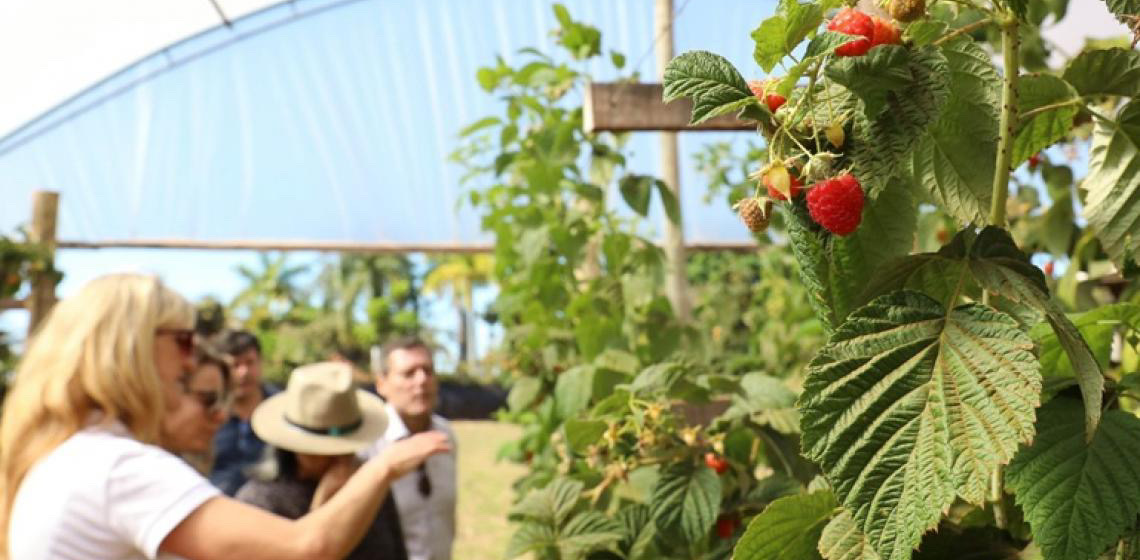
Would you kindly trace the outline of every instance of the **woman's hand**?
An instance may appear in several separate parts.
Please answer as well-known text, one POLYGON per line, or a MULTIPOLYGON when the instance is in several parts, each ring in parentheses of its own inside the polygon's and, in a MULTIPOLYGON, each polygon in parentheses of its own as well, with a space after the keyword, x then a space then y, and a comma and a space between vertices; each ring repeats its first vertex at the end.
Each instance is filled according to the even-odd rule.
POLYGON ((332 497, 348 480, 361 464, 351 455, 345 455, 334 459, 329 468, 324 472, 319 481, 311 502, 310 510, 315 509, 332 497))
POLYGON ((415 469, 430 456, 439 453, 450 451, 451 445, 446 434, 436 431, 430 431, 415 435, 393 443, 382 450, 372 461, 382 462, 387 468, 387 480, 394 480, 399 478, 415 469))

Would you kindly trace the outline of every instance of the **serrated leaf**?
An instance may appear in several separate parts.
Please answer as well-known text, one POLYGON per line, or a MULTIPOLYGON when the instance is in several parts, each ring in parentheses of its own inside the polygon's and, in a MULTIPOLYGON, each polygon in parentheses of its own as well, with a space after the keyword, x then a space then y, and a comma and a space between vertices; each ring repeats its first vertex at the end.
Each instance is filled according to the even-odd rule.
POLYGON ((866 542, 866 538, 848 512, 845 510, 830 520, 823 530, 818 543, 818 551, 825 560, 880 560, 878 553, 866 542))
POLYGON ((596 511, 586 511, 573 516, 559 532, 558 536, 557 547, 563 558, 582 558, 595 551, 615 548, 624 536, 623 528, 618 521, 611 519, 596 511))
POLYGON ((947 66, 949 94, 936 122, 917 139, 909 161, 909 170, 915 181, 929 193, 936 203, 961 223, 983 223, 989 211, 998 129, 996 90, 999 86, 999 77, 988 55, 972 39, 962 38, 949 42, 941 47, 947 66))
POLYGON ((1112 49, 1086 50, 1071 61, 1065 70, 1063 77, 1080 95, 1115 95, 1133 97, 1140 96, 1140 52, 1131 49, 1111 48, 1112 49))
POLYGON ((795 256, 800 273, 801 282, 805 289, 809 303, 824 330, 825 334, 830 334, 837 324, 832 305, 832 297, 828 271, 828 261, 823 244, 822 236, 808 228, 808 218, 792 214, 787 221, 789 244, 795 256))
POLYGON ((777 499, 751 521, 733 552, 733 560, 808 560, 819 557, 816 549, 820 534, 836 506, 836 501, 832 492, 822 491, 810 494, 800 494, 777 499))
POLYGON ((1081 427, 1082 405, 1072 399, 1058 398, 1040 409, 1036 441, 1020 452, 1006 470, 1006 483, 1023 509, 1036 541, 1050 560, 1085 560, 1096 556, 1110 546, 1120 535, 1133 526, 1140 511, 1140 419, 1120 410, 1107 411, 1092 440, 1086 443, 1081 427))
POLYGON ((1011 459, 1018 444, 1032 439, 1034 410, 1038 404, 1041 382, 1032 342, 1010 316, 974 302, 949 309, 924 294, 901 290, 881 297, 852 313, 810 364, 800 401, 804 454, 822 467, 838 498, 884 560, 907 560, 925 532, 937 524, 943 511, 958 496, 974 504, 983 502, 994 470, 1011 459))
POLYGON ((724 111, 725 107, 753 96, 747 84, 736 69, 724 57, 705 51, 690 51, 675 58, 665 67, 663 97, 666 103, 682 97, 692 98, 693 106, 690 124, 696 124, 716 115, 718 110, 724 111))
POLYGON ((756 29, 752 31, 751 36, 755 44, 753 54, 754 60, 766 73, 770 72, 786 54, 784 47, 784 40, 787 30, 787 21, 782 15, 776 14, 764 20, 756 29))
POLYGON ((653 542, 655 534, 650 505, 644 504, 635 504, 622 508, 617 514, 617 520, 623 527, 626 535, 621 547, 629 560, 650 560, 653 552, 653 542))
POLYGON ((780 3, 780 8, 784 13, 787 23, 784 39, 784 48, 787 53, 791 53, 809 34, 817 29, 823 21, 823 14, 820 6, 815 3, 801 3, 797 0, 785 0, 780 3))
POLYGON ((864 300, 891 290, 906 288, 918 289, 937 298, 944 305, 955 305, 960 295, 976 293, 976 289, 983 289, 1044 316, 1059 338, 1061 345, 1074 364, 1081 390, 1086 402, 1088 414, 1086 424, 1091 435, 1099 419, 1103 382, 1103 373, 1080 334, 1058 306, 1050 299, 1043 273, 1029 262, 1028 257, 1017 248, 1008 232, 990 225, 974 237, 973 231, 964 230, 937 253, 924 253, 899 259, 880 274, 864 294, 864 300))
POLYGON ((1118 112, 1115 124, 1098 120, 1093 133, 1089 162, 1089 173, 1081 185, 1087 192, 1083 214, 1105 250, 1120 269, 1128 258, 1140 263, 1140 101, 1131 101, 1118 112))
POLYGON ((905 33, 916 46, 925 46, 945 35, 948 29, 948 24, 942 21, 929 19, 924 19, 909 24, 906 28, 905 33))
POLYGON ((826 67, 825 73, 827 77, 851 91, 863 102, 864 112, 867 117, 873 119, 887 106, 887 93, 907 88, 915 79, 910 69, 908 51, 903 47, 896 45, 885 45, 870 51, 865 55, 858 57, 839 57, 826 67))
POLYGON ((561 527, 569 517, 578 501, 583 488, 583 482, 564 478, 556 478, 545 487, 541 489, 531 491, 517 504, 510 509, 510 516, 515 519, 529 520, 555 527, 561 527))
POLYGON ((653 490, 650 502, 655 526, 658 535, 671 539, 679 539, 691 548, 704 541, 719 512, 721 493, 721 482, 713 470, 703 465, 695 468, 690 464, 675 464, 663 470, 653 490))
POLYGON ((684 376, 685 370, 677 364, 672 362, 665 362, 652 365, 644 369, 630 384, 630 390, 634 393, 642 396, 653 393, 666 393, 684 376))
POLYGON ((849 42, 853 39, 861 37, 836 31, 827 30, 817 34, 809 43, 805 52, 805 59, 811 57, 834 53, 835 49, 849 42))
POLYGON ((509 560, 516 558, 530 552, 540 553, 555 547, 557 538, 553 528, 544 524, 527 522, 521 524, 508 542, 504 557, 509 560))
MULTIPOLYGON (((1061 106, 1039 113, 1020 124, 1014 139, 1011 169, 1016 168, 1035 154, 1065 137, 1073 127, 1073 120, 1078 110, 1077 104, 1061 106)), ((1054 76, 1045 74, 1022 76, 1018 81, 1018 98, 1019 112, 1024 114, 1032 110, 1069 101, 1079 101, 1077 93, 1068 83, 1054 76)))
POLYGON ((1121 22, 1129 26, 1133 25, 1135 22, 1128 18, 1133 18, 1140 13, 1140 0, 1105 0, 1105 3, 1108 8, 1117 18, 1121 22))
POLYGON ((853 164, 853 171, 871 197, 875 197, 899 171, 900 165, 923 140, 916 140, 929 125, 938 119, 949 90, 946 56, 932 46, 910 50, 908 66, 914 80, 903 91, 886 93, 887 108, 874 119, 868 119, 861 110, 855 114, 852 136, 854 140, 849 151, 853 164))

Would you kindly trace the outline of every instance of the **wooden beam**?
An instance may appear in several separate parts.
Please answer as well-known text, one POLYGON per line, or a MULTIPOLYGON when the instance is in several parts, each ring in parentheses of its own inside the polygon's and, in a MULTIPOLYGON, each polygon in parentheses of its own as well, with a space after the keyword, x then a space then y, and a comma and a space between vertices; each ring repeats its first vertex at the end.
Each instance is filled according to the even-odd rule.
MULTIPOLYGON (((54 263, 54 254, 56 247, 56 229, 58 209, 59 193, 50 191, 35 191, 34 196, 32 217, 29 230, 29 241, 43 247, 48 253, 48 263, 54 263)), ((29 338, 56 302, 55 291, 56 278, 54 274, 35 272, 30 277, 31 290, 26 304, 30 314, 28 329, 29 338)))
MULTIPOLYGON (((137 249, 148 248, 202 250, 307 251, 361 253, 489 253, 495 249, 491 243, 397 243, 289 240, 222 240, 210 241, 187 239, 133 239, 128 240, 79 241, 67 240, 57 242, 58 248, 75 249, 99 249, 116 248, 137 249)), ((696 242, 687 244, 688 249, 694 251, 729 251, 746 252, 760 250, 754 242, 696 242)))
POLYGON ((24 300, 20 300, 8 298, 0 299, 0 311, 5 310, 9 310, 24 309, 26 304, 24 300))
POLYGON ((680 99, 667 104, 662 101, 663 85, 658 83, 591 83, 586 90, 584 106, 584 129, 588 132, 611 131, 616 132, 639 131, 756 131, 756 124, 738 119, 732 115, 722 115, 692 126, 688 125, 692 106, 688 99, 680 99))

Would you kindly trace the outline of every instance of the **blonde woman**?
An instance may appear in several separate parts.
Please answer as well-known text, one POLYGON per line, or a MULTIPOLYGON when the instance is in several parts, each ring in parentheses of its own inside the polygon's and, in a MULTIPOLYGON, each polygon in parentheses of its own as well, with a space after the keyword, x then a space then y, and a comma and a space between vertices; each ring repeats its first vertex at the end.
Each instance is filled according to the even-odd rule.
POLYGON ((375 516, 392 480, 416 468, 427 456, 449 449, 445 435, 435 433, 406 440, 384 455, 364 464, 327 502, 297 520, 287 520, 223 496, 187 464, 157 446, 167 403, 178 403, 187 372, 193 367, 192 309, 186 301, 151 276, 111 274, 91 282, 76 295, 57 304, 31 342, 4 405, 0 428, 0 555, 11 560, 184 558, 195 559, 274 559, 343 557, 356 545, 375 516))

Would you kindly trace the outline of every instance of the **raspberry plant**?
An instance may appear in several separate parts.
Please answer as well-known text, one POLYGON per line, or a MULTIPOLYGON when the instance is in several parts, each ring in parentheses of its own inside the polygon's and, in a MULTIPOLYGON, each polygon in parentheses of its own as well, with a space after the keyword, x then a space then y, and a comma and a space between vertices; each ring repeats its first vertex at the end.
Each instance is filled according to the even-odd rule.
MULTIPOLYGON (((1140 243, 1140 53, 1124 48, 1089 48, 1068 62, 1062 72, 1021 73, 1041 65, 1038 29, 1048 9, 1023 0, 959 0, 927 6, 924 1, 894 0, 889 5, 893 23, 829 1, 780 0, 776 13, 754 31, 756 62, 764 72, 783 71, 760 95, 725 58, 703 51, 681 54, 665 70, 665 99, 690 98, 693 123, 727 112, 754 121, 766 144, 766 161, 756 163, 754 208, 770 185, 786 185, 788 173, 804 179, 805 198, 774 197, 814 309, 829 338, 810 363, 798 401, 803 454, 820 467, 829 487, 777 500, 752 520, 734 552, 734 558, 838 559, 983 558, 1040 557, 1056 560, 1132 557, 1140 502, 1140 421, 1131 413, 1135 373, 1107 357, 1113 336, 1135 348, 1138 323, 1134 304, 1104 305, 1074 319, 1064 313, 1073 293, 1051 294, 1052 281, 1031 263, 1025 249, 1069 253, 1076 268, 1100 252, 1124 281, 1136 274, 1140 243), (1078 140, 1089 137, 1089 170, 1081 185, 1086 229, 1074 247, 1071 177, 1044 181, 1059 201, 1044 218, 1021 208, 1035 191, 1023 188, 1010 196, 1011 170, 1058 142, 1078 140), (831 192, 854 177, 859 196, 831 196, 831 192), (923 235, 933 215, 941 216, 934 242, 923 235), (916 236, 931 251, 912 254, 916 236), (788 100, 773 110, 768 93, 788 100), (932 204, 935 212, 921 212, 920 203, 932 204)), ((1125 22, 1136 22, 1136 3, 1108 1, 1108 8, 1125 22)))

